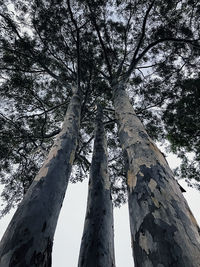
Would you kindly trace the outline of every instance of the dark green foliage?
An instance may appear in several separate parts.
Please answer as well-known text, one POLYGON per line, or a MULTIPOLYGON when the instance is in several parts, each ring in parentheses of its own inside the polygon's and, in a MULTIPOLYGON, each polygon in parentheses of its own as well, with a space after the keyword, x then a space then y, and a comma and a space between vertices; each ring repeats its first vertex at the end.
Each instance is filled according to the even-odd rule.
POLYGON ((199 67, 200 46, 199 41, 200 2, 196 1, 149 1, 145 0, 132 2, 122 1, 92 1, 88 0, 66 1, 60 0, 44 1, 23 1, 19 0, 8 6, 6 0, 0 9, 0 55, 1 59, 0 70, 0 78, 1 88, 0 95, 3 104, 1 108, 1 148, 1 181, 8 186, 4 194, 10 204, 13 198, 13 204, 18 201, 32 180, 46 155, 60 129, 64 115, 72 94, 72 87, 78 87, 83 93, 81 128, 75 163, 76 174, 72 175, 72 182, 81 181, 86 177, 90 165, 91 145, 94 127, 95 107, 97 99, 102 102, 107 120, 105 126, 109 137, 108 141, 110 153, 110 170, 113 187, 113 194, 116 204, 124 202, 126 198, 124 193, 126 189, 124 175, 123 159, 116 137, 117 133, 112 103, 112 85, 117 82, 125 81, 127 85, 127 90, 138 115, 142 120, 153 140, 163 141, 167 136, 177 152, 183 148, 189 151, 194 151, 198 156, 197 146, 198 142, 195 138, 199 125, 198 121, 197 106, 191 106, 185 103, 193 102, 198 96, 193 85, 188 89, 183 89, 184 84, 178 81, 191 81, 192 75, 199 67), (183 106, 187 115, 185 119, 179 115, 183 106), (11 181, 16 182, 19 190, 9 185, 11 181), (177 116, 170 116, 176 111, 177 116))
POLYGON ((168 133, 168 138, 172 144, 173 149, 175 150, 182 147, 187 147, 188 152, 193 152, 197 151, 200 144, 199 136, 200 134, 200 123, 199 119, 200 113, 200 79, 191 79, 180 81, 177 85, 179 88, 179 96, 172 99, 168 105, 163 117, 164 120, 168 127, 167 129, 168 133))
POLYGON ((171 99, 168 105, 166 110, 163 115, 163 119, 165 124, 167 134, 167 138, 171 144, 171 148, 173 152, 178 154, 182 161, 179 172, 178 173, 179 177, 187 178, 188 181, 193 179, 199 181, 200 161, 200 78, 187 79, 182 81, 179 81, 176 85, 178 93, 178 97, 171 99), (190 159, 186 157, 187 153, 192 153, 190 159))

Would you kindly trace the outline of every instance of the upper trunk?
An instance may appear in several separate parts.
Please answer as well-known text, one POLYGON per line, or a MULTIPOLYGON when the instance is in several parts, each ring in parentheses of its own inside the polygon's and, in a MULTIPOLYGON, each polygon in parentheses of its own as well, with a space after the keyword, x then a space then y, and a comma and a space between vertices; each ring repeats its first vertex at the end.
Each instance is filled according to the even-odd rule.
POLYGON ((115 267, 114 254, 114 250, 113 217, 113 211, 110 188, 110 182, 107 171, 107 146, 102 117, 103 115, 102 111, 100 107, 98 107, 98 111, 96 123, 96 130, 93 155, 90 173, 89 187, 87 208, 84 229, 81 245, 78 267, 115 267))
POLYGON ((200 231, 195 219, 192 214, 171 171, 165 158, 150 138, 145 130, 143 125, 137 117, 131 105, 122 85, 118 85, 114 92, 114 103, 116 115, 119 126, 119 136, 122 147, 127 160, 127 178, 129 207, 130 223, 135 266, 149 267, 154 266, 195 267, 200 266, 200 231))
POLYGON ((77 142, 80 120, 80 108, 81 106, 79 94, 74 94, 69 105, 65 118, 62 130, 57 137, 53 146, 49 153, 48 157, 44 163, 14 215, 0 243, 0 266, 5 267, 27 267, 36 266, 38 267, 51 266, 51 254, 54 234, 59 214, 67 186, 74 158, 77 142))

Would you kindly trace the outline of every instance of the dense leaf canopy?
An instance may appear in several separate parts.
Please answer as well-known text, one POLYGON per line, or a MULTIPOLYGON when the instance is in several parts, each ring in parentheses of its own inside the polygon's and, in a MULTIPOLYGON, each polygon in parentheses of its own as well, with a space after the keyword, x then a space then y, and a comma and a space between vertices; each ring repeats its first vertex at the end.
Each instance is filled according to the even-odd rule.
POLYGON ((187 0, 164 1, 159 0, 125 1, 55 0, 13 1, 3 0, 0 9, 0 44, 1 70, 0 77, 1 89, 0 93, 1 101, 1 150, 0 154, 1 174, 1 181, 5 186, 2 196, 7 203, 3 213, 7 212, 11 207, 20 201, 41 165, 61 127, 63 118, 68 104, 73 93, 73 88, 78 87, 83 94, 81 127, 73 174, 71 178, 71 182, 82 181, 87 175, 91 158, 91 143, 93 139, 95 108, 96 101, 100 101, 104 108, 105 122, 108 138, 109 160, 109 169, 113 186, 113 198, 117 206, 126 201, 125 177, 122 154, 117 137, 117 130, 112 103, 112 89, 115 83, 121 81, 126 82, 127 91, 138 114, 152 138, 156 141, 169 140, 172 151, 176 152, 183 160, 181 171, 183 177, 199 179, 196 174, 200 155, 199 148, 199 70, 200 44, 199 28, 200 6, 199 1, 187 0), (192 152, 196 155, 191 164, 185 156, 185 152, 192 152))

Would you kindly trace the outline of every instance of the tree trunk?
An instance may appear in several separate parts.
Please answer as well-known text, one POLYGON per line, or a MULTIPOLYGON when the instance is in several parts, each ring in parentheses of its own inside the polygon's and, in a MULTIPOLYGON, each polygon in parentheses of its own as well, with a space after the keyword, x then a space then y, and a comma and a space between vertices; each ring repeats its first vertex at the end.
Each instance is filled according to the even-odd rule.
POLYGON ((127 175, 128 197, 131 233, 134 258, 136 267, 153 267, 157 266, 162 267, 195 267, 200 266, 200 231, 196 221, 191 212, 172 173, 164 156, 156 146, 146 132, 143 125, 137 117, 131 105, 122 85, 119 84, 115 89, 113 94, 115 110, 119 128, 119 136, 122 147, 127 160, 127 175))
POLYGON ((76 149, 80 120, 80 116, 81 100, 78 94, 74 94, 69 105, 65 118, 62 130, 57 137, 53 146, 50 151, 48 157, 44 163, 14 215, 0 243, 0 267, 30 267, 34 266, 41 267, 51 267, 51 254, 54 234, 59 214, 62 204, 71 171, 76 149))
POLYGON ((96 130, 93 155, 90 173, 89 186, 88 198, 86 215, 84 229, 82 239, 78 267, 111 267, 115 266, 114 253, 114 244, 113 221, 113 211, 110 188, 110 182, 109 177, 107 171, 107 148, 106 139, 104 131, 103 121, 102 119, 103 115, 101 107, 99 105, 98 112, 96 122, 96 130))

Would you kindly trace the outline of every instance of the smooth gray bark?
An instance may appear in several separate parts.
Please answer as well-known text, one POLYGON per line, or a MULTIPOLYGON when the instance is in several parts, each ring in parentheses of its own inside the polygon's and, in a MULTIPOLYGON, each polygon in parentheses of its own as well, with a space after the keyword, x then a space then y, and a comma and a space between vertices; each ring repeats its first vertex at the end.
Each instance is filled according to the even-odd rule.
POLYGON ((78 267, 115 267, 114 250, 114 244, 113 221, 113 211, 110 188, 110 182, 107 169, 107 146, 103 123, 103 115, 102 111, 100 107, 98 107, 98 111, 96 123, 96 129, 92 162, 91 166, 89 184, 88 198, 86 215, 84 229, 82 239, 78 267))
POLYGON ((123 84, 119 85, 114 88, 114 94, 113 92, 115 110, 119 128, 119 137, 126 159, 129 211, 132 243, 135 265, 137 267, 196 267, 200 266, 200 230, 194 217, 191 212, 171 171, 165 158, 148 135, 134 111, 124 90, 123 84))
POLYGON ((74 94, 69 105, 64 121, 62 130, 57 137, 53 146, 51 149, 47 158, 14 215, 0 243, 0 267, 31 267, 33 266, 42 267, 51 267, 51 254, 54 234, 59 214, 62 204, 71 171, 76 149, 80 120, 81 101, 78 94, 74 94))

